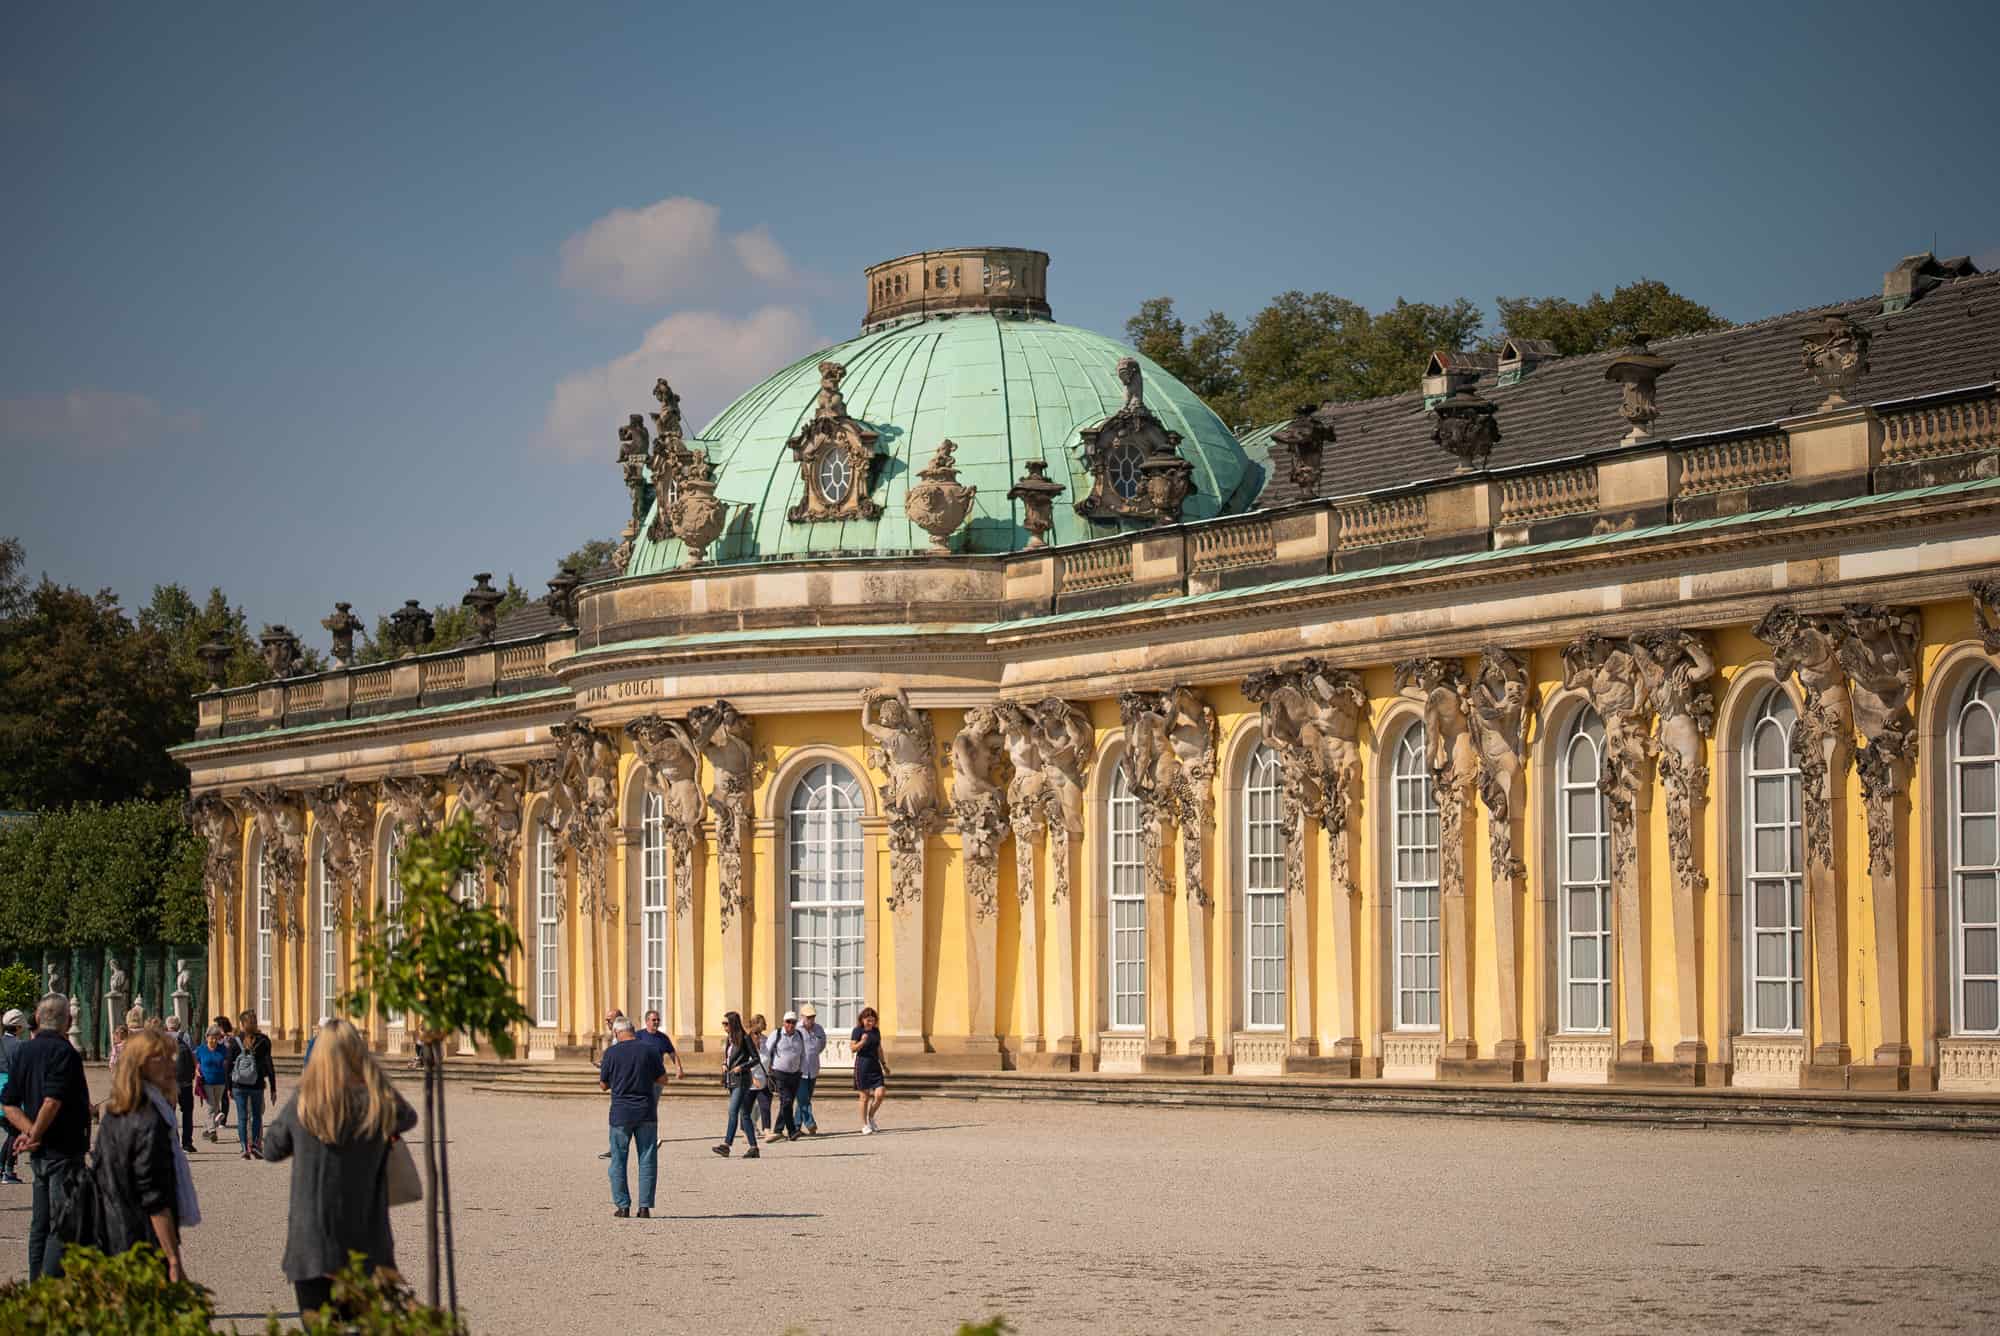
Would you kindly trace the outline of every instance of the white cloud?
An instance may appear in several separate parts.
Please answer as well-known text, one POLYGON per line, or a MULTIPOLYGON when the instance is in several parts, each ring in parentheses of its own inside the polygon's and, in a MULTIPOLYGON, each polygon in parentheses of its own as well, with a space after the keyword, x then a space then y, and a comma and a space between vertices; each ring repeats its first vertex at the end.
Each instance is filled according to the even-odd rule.
POLYGON ((637 348, 604 365, 568 375, 556 387, 546 416, 545 444, 569 454, 615 456, 617 429, 631 413, 654 410, 651 390, 655 380, 664 375, 680 395, 690 434, 734 397, 819 344, 805 312, 797 307, 767 306, 741 318, 705 311, 677 312, 651 327, 637 348))
POLYGON ((121 391, 78 389, 67 393, 0 400, 0 441, 14 444, 37 443, 58 445, 85 451, 141 447, 157 443, 163 436, 198 432, 203 424, 199 413, 169 410, 147 395, 121 391))
POLYGON ((724 234, 718 206, 690 197, 670 197, 638 209, 616 209, 566 239, 561 246, 561 281, 568 287, 627 302, 645 303, 709 292, 745 278, 768 284, 787 284, 794 275, 787 255, 763 224, 741 233, 724 234))

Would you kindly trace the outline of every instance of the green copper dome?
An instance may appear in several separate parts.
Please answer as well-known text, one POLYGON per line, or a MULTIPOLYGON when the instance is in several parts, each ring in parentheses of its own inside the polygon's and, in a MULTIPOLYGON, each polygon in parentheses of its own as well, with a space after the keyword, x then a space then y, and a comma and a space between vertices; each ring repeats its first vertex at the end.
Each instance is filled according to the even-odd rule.
MULTIPOLYGON (((930 538, 905 515, 904 497, 943 440, 955 441, 959 482, 978 488, 971 516, 950 542, 956 552, 1005 553, 1028 545, 1019 505, 1006 496, 1030 459, 1046 461, 1048 477, 1067 489, 1055 501, 1052 545, 1078 543, 1134 526, 1079 517, 1073 505, 1091 491, 1092 479, 1081 455, 1079 431, 1112 415, 1125 400, 1114 366, 1133 350, 1100 335, 1021 312, 959 311, 890 324, 795 362, 740 397, 687 445, 708 452, 727 517, 722 535, 707 553, 704 564, 834 555, 898 555, 928 550, 930 538), (845 365, 844 394, 848 414, 878 433, 874 495, 884 508, 879 519, 794 523, 787 515, 804 491, 799 467, 785 443, 813 416, 823 360, 845 365)), ((1178 451, 1194 465, 1195 492, 1182 509, 1187 521, 1251 509, 1266 471, 1199 397, 1142 356, 1145 404, 1182 439, 1178 451)), ((626 574, 647 575, 679 568, 684 553, 680 541, 650 542, 641 531, 626 574)))

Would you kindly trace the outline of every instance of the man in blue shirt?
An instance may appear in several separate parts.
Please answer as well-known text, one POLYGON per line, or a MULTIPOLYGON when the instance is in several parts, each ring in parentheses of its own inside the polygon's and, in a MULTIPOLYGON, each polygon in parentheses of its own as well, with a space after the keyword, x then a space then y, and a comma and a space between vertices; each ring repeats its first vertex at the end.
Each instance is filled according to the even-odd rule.
POLYGON ((12 1055, 4 1092, 0 1092, 0 1111, 20 1135, 19 1148, 29 1152, 34 1175, 31 1221, 28 1234, 29 1276, 61 1276, 62 1242, 50 1226, 51 1206, 66 1195, 71 1174, 83 1172, 89 1146, 90 1098, 81 1058, 64 1033, 69 1020, 69 999, 53 992, 41 1000, 36 1009, 37 1032, 12 1055))
POLYGON ((621 1016, 613 1022, 612 1041, 600 1061, 600 1088, 610 1093, 610 1162, 608 1170, 616 1218, 627 1218, 632 1204, 628 1183, 629 1150, 636 1144, 638 1151, 639 1197, 638 1218, 650 1218, 657 1178, 657 1095, 667 1078, 659 1046, 638 1039, 629 1020, 621 1016))
POLYGON ((670 1060, 674 1066, 676 1079, 684 1079, 684 1069, 670 1037, 661 1028, 661 1013, 657 1010, 650 1010, 645 1013, 644 1022, 645 1028, 637 1033, 639 1040, 653 1045, 661 1052, 663 1063, 670 1060))

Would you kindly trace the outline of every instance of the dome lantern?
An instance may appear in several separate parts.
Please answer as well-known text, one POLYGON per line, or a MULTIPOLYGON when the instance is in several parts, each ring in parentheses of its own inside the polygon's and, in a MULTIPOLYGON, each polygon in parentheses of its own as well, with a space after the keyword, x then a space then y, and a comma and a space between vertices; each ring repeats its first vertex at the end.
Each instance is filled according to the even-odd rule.
POLYGON ((918 252, 876 264, 865 270, 867 297, 863 326, 864 333, 895 321, 961 311, 1010 312, 1050 319, 1051 311, 1046 299, 1048 254, 1034 250, 1006 247, 970 247, 918 252))

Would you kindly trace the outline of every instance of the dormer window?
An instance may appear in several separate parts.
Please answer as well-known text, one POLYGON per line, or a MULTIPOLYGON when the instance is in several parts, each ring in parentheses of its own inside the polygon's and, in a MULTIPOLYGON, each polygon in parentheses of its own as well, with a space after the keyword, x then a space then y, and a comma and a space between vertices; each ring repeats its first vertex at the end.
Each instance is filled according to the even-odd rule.
POLYGON ((817 470, 816 479, 821 496, 829 503, 836 506, 845 501, 852 487, 853 476, 852 465, 844 453, 833 452, 822 455, 817 470))
POLYGON ((1144 450, 1137 440, 1127 438, 1121 440, 1105 452, 1103 463, 1107 481, 1119 497, 1129 502, 1138 496, 1141 484, 1141 465, 1144 459, 1144 450))

